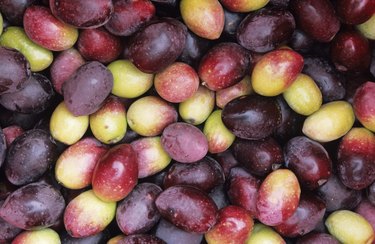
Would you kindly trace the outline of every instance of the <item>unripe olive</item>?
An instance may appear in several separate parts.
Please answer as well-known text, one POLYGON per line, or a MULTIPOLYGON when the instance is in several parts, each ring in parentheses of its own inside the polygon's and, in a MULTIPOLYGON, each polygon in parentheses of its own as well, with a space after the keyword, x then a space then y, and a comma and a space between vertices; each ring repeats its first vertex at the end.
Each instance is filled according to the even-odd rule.
POLYGON ((337 238, 340 242, 345 243, 354 243, 369 244, 373 242, 374 238, 374 231, 370 223, 364 218, 360 215, 354 212, 347 210, 339 210, 330 214, 325 223, 326 226, 330 234, 337 238))
POLYGON ((373 40, 375 40, 375 27, 374 29, 375 23, 375 12, 370 19, 369 19, 365 22, 356 26, 359 31, 367 38, 373 40))
POLYGON ((128 60, 116 60, 108 65, 108 68, 112 74, 114 79, 114 82, 112 90, 112 94, 124 98, 135 98, 143 94, 150 89, 153 83, 153 79, 154 75, 152 74, 145 73, 139 70, 133 63, 128 60))
POLYGON ((67 108, 64 102, 61 102, 55 109, 51 115, 50 124, 50 132, 53 138, 59 141, 68 145, 71 145, 79 141, 88 129, 89 123, 89 116, 74 116, 67 108))
POLYGON ((296 79, 292 84, 283 94, 284 98, 290 107, 296 112, 302 115, 308 116, 313 113, 319 109, 322 103, 322 94, 319 88, 312 78, 307 75, 303 74, 299 74, 296 79))
POLYGON ((89 116, 90 129, 96 138, 100 141, 107 144, 112 144, 117 142, 121 140, 125 135, 127 129, 127 125, 125 108, 121 101, 117 98, 113 96, 109 96, 99 110, 89 116))
POLYGON ((36 71, 41 71, 49 67, 53 60, 53 54, 50 50, 46 49, 35 43, 27 36, 24 30, 21 27, 9 26, 0 37, 0 45, 6 47, 15 49, 22 53, 26 58, 30 64, 31 71, 38 72, 36 71))
POLYGON ((335 140, 341 137, 347 133, 352 127, 355 121, 355 117, 352 106, 348 102, 344 101, 335 101, 328 103, 324 104, 319 110, 309 116, 304 122, 302 130, 304 134, 314 140, 321 142, 327 142, 335 140))
POLYGON ((206 120, 213 110, 215 105, 215 93, 204 86, 200 86, 195 94, 191 97, 183 102, 179 103, 179 113, 183 120, 188 123, 195 125, 198 125, 202 123, 206 120))

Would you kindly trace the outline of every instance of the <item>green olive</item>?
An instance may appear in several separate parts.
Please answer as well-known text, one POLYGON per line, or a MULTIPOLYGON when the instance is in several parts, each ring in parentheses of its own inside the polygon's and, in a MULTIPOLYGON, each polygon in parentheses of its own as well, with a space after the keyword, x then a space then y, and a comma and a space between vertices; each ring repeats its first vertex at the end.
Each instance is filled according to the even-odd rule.
POLYGON ((327 142, 335 140, 345 135, 352 127, 355 121, 355 117, 354 112, 352 106, 348 102, 344 101, 333 101, 325 104, 321 106, 319 110, 307 117, 303 125, 302 132, 307 136, 314 140, 321 142, 327 142))
POLYGON ((285 244, 285 242, 281 236, 275 231, 272 228, 262 224, 258 223, 257 222, 254 226, 252 231, 246 242, 246 244, 285 244))
POLYGON ((367 38, 373 40, 375 40, 375 27, 374 29, 375 23, 375 12, 370 19, 363 23, 356 26, 359 31, 367 38))
POLYGON ((79 141, 83 136, 87 130, 89 125, 89 116, 74 116, 67 108, 63 101, 55 109, 51 115, 50 124, 50 132, 53 138, 59 141, 68 145, 71 145, 79 141))
POLYGON ((52 51, 48 50, 33 42, 26 34, 22 27, 10 26, 5 29, 3 34, 0 37, 0 45, 6 47, 15 49, 22 53, 26 58, 30 64, 31 71, 36 72, 41 71, 49 67, 53 60, 53 55, 52 51))
POLYGON ((206 120, 213 110, 215 105, 215 93, 204 86, 200 86, 195 94, 191 97, 183 102, 179 103, 179 113, 183 120, 188 123, 195 125, 198 125, 202 123, 206 120))
POLYGON ((369 244, 373 242, 374 238, 374 231, 371 225, 365 218, 358 214, 354 212, 347 210, 339 210, 330 214, 325 223, 326 226, 330 234, 337 238, 341 243, 348 244, 354 243, 359 244, 369 244))
POLYGON ((116 60, 108 65, 108 68, 112 74, 114 79, 114 82, 112 90, 112 94, 124 98, 134 98, 138 97, 143 94, 150 89, 153 84, 154 75, 152 74, 145 73, 139 70, 133 63, 128 60, 116 60))
POLYGON ((299 74, 296 79, 292 84, 283 94, 284 98, 290 107, 297 113, 307 116, 313 113, 319 109, 322 104, 322 94, 319 88, 312 78, 307 75, 303 74, 299 74))

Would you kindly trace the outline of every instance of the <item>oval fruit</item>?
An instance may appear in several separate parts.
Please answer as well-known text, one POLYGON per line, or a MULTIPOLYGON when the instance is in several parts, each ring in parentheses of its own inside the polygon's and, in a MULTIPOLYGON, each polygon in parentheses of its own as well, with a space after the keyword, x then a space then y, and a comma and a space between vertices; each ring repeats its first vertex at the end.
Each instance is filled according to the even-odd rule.
POLYGON ((64 225, 66 230, 72 237, 81 238, 91 236, 96 234, 104 230, 110 223, 114 219, 116 210, 116 202, 106 202, 102 201, 96 196, 92 190, 88 190, 79 194, 79 195, 69 202, 65 210, 64 215, 64 225))
POLYGON ((113 77, 110 71, 102 64, 96 61, 91 61, 79 67, 74 74, 71 75, 64 83, 62 89, 65 104, 71 113, 75 116, 89 115, 97 111, 110 93, 113 86, 113 77))
POLYGON ((196 0, 182 0, 180 3, 180 9, 182 18, 184 22, 192 32, 201 37, 212 40, 219 38, 223 30, 225 21, 224 12, 223 8, 218 0, 208 0, 204 1, 196 0))
POLYGON ((283 92, 283 96, 286 101, 291 108, 297 113, 302 115, 307 116, 317 111, 321 107, 322 103, 322 94, 319 88, 312 78, 304 74, 299 74, 296 79, 289 88, 288 88, 283 92))
POLYGON ((304 62, 303 57, 298 53, 292 50, 288 49, 279 49, 270 52, 261 57, 259 61, 256 63, 251 76, 253 90, 257 93, 264 96, 276 96, 280 94, 286 90, 294 81, 302 70, 304 62))
POLYGON ((264 180, 261 184, 258 192, 257 203, 256 203, 258 213, 257 218, 263 223, 270 226, 275 226, 280 224, 292 216, 296 210, 298 206, 300 198, 301 189, 297 178, 293 172, 287 169, 279 169, 270 173, 264 180))
POLYGON ((307 117, 303 125, 302 132, 307 136, 316 141, 321 142, 327 142, 335 140, 341 137, 347 133, 352 127, 355 121, 355 117, 352 106, 348 102, 342 101, 333 101, 325 104, 321 106, 319 110, 307 117))
POLYGON ((186 231, 198 233, 204 233, 211 229, 215 224, 217 220, 217 207, 210 197, 196 188, 188 186, 172 186, 163 191, 156 199, 155 203, 157 208, 162 216, 163 217, 178 227, 186 231))
POLYGON ((201 130, 194 126, 190 124, 182 122, 177 122, 169 125, 165 128, 162 134, 161 138, 161 142, 164 149, 172 159, 182 163, 190 163, 195 162, 203 158, 207 154, 208 150, 208 143, 207 139, 201 130))
POLYGON ((88 128, 89 124, 89 116, 80 116, 76 117, 70 112, 64 102, 61 102, 55 109, 51 115, 50 124, 50 132, 53 138, 59 141, 68 145, 71 145, 79 141, 83 136, 88 128))
POLYGON ((130 144, 120 144, 109 149, 100 159, 95 168, 92 180, 92 185, 93 191, 97 197, 104 201, 111 202, 116 202, 126 197, 130 193, 137 183, 138 175, 138 167, 136 153, 133 149, 130 144))
POLYGON ((129 126, 132 130, 140 135, 145 136, 155 136, 160 135, 163 131, 168 125, 177 121, 178 114, 175 108, 160 97, 152 96, 146 96, 138 99, 131 104, 128 109, 127 114, 127 121, 129 126))
POLYGON ((339 210, 330 214, 326 220, 325 224, 330 234, 331 234, 341 242, 344 243, 371 243, 374 239, 374 231, 370 223, 364 218, 360 215, 351 211, 347 210, 339 210))
POLYGON ((11 193, 0 208, 0 217, 11 224, 21 229, 27 230, 44 228, 49 227, 57 223, 62 216, 65 208, 65 202, 63 197, 60 192, 51 185, 41 182, 37 182, 35 183, 31 183, 19 188, 11 193), (35 206, 33 207, 24 207, 26 206, 35 206))
POLYGON ((265 138, 271 135, 281 123, 281 112, 280 107, 274 98, 269 98, 254 94, 234 99, 225 106, 222 112, 222 120, 224 124, 233 134, 242 139, 257 140, 265 138))
POLYGON ((77 29, 61 21, 54 16, 51 12, 49 8, 43 6, 33 5, 27 8, 24 14, 23 23, 24 29, 27 35, 32 41, 49 50, 54 51, 62 51, 71 48, 76 43, 79 34, 77 29))
POLYGON ((102 106, 99 109, 99 110, 89 116, 89 120, 90 128, 95 137, 100 141, 107 144, 113 144, 118 142, 125 136, 127 128, 127 124, 125 107, 121 101, 117 97, 109 96, 104 102, 102 106))
POLYGON ((96 165, 100 158, 108 150, 105 146, 98 141, 92 137, 87 137, 82 139, 62 152, 56 162, 55 167, 55 177, 57 181, 65 187, 69 189, 82 189, 90 185, 91 185, 92 178, 94 171, 96 165))

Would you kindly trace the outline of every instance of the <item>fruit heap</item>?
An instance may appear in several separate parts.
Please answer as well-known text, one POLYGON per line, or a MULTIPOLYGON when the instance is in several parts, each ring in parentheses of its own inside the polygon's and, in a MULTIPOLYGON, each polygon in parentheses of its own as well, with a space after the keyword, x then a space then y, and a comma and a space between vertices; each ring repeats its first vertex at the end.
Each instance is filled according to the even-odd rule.
POLYGON ((375 222, 375 1, 371 0, 51 0, 0 0, 0 243, 168 243, 173 244, 226 243, 245 244, 262 243, 373 243, 375 222))

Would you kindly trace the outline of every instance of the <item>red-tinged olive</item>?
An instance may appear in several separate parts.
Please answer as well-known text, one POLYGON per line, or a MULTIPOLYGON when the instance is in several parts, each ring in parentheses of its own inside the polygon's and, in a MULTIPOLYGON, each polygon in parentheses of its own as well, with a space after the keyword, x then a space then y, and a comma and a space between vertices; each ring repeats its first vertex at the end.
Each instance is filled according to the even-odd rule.
POLYGON ((317 233, 313 232, 306 235, 305 235, 297 240, 296 244, 323 244, 321 243, 328 244, 340 244, 340 243, 336 238, 329 234, 325 233, 317 233))
POLYGON ((287 237, 291 237, 302 236, 310 232, 315 229, 319 222, 322 220, 326 210, 325 203, 319 198, 313 195, 302 194, 299 204, 296 210, 292 216, 285 221, 278 225, 274 227, 280 234, 287 237))
POLYGON ((170 163, 171 159, 162 146, 160 137, 141 137, 143 138, 136 139, 131 141, 131 145, 135 151, 137 155, 138 171, 138 178, 144 178, 155 174, 160 172, 166 168, 170 163))
POLYGON ((95 168, 92 183, 93 190, 97 197, 104 201, 118 201, 126 197, 130 193, 137 183, 138 175, 138 167, 136 154, 130 144, 120 144, 109 149, 100 159, 95 168))
POLYGON ((361 191, 351 189, 346 187, 340 180, 336 175, 332 174, 326 183, 318 188, 317 191, 318 196, 325 202, 327 212, 332 212, 341 209, 352 209, 356 207, 360 202, 362 198, 362 195, 361 191))
POLYGON ((166 242, 156 236, 149 234, 132 234, 134 235, 129 235, 122 238, 118 243, 121 244, 136 244, 140 243, 155 244, 166 244, 166 242))
POLYGON ((135 33, 154 17, 156 9, 153 3, 149 0, 141 1, 133 0, 129 1, 125 0, 118 0, 113 2, 114 9, 109 20, 105 25, 106 29, 113 34, 119 36, 129 36, 135 33))
POLYGON ((339 1, 335 1, 335 8, 337 16, 338 16, 343 23, 351 25, 356 25, 361 24, 365 22, 369 19, 370 19, 375 9, 375 2, 372 0, 360 0, 362 1, 354 0, 343 0, 339 1))
POLYGON ((234 205, 240 206, 249 211, 253 218, 257 218, 257 213, 256 204, 258 193, 259 188, 261 183, 259 179, 250 174, 244 169, 240 167, 234 167, 230 172, 227 183, 227 193, 230 203, 234 205))
POLYGON ((72 145, 62 152, 56 162, 55 167, 55 177, 57 181, 65 187, 71 189, 82 189, 90 185, 91 185, 92 178, 96 164, 105 152, 108 150, 107 147, 102 144, 98 141, 92 137, 87 137, 83 139, 72 145))
POLYGON ((290 5, 291 10, 296 20, 297 26, 303 30, 314 39, 320 42, 328 42, 332 40, 340 28, 340 22, 338 18, 335 14, 335 10, 330 0, 291 0, 290 5))
POLYGON ((163 191, 156 199, 155 204, 162 217, 166 219, 178 227, 186 231, 198 233, 204 233, 211 229, 215 224, 217 220, 217 209, 216 205, 210 197, 202 191, 190 186, 173 186, 163 191))
POLYGON ((10 145, 5 162, 5 166, 4 168, 7 179, 14 185, 23 185, 34 181, 41 177, 56 160, 57 152, 57 147, 50 134, 43 130, 39 129, 32 129, 22 134, 10 145))
POLYGON ((269 98, 254 94, 252 95, 244 96, 230 101, 224 108, 222 114, 222 120, 225 126, 235 135, 240 138, 244 139, 257 140, 265 138, 271 135, 281 122, 281 114, 280 107, 274 98, 269 98))
POLYGON ((108 22, 113 12, 113 4, 111 0, 91 0, 89 5, 85 0, 68 1, 70 0, 49 0, 49 4, 53 14, 60 19, 66 23, 73 26, 80 28, 95 28, 103 25, 108 22))
POLYGON ((179 5, 182 19, 189 29, 197 35, 206 39, 213 40, 217 39, 220 37, 224 27, 225 17, 223 8, 218 0, 208 0, 204 1, 196 0, 182 0, 179 5))
POLYGON ((285 221, 293 215, 297 208, 300 200, 301 189, 296 176, 293 172, 287 169, 278 169, 269 174, 260 185, 256 202, 257 210, 257 218, 263 223, 270 226, 275 226, 280 224, 285 221))
POLYGON ((337 163, 338 175, 343 184, 352 189, 361 190, 369 186, 375 179, 375 135, 370 131, 364 128, 356 127, 350 130, 341 140, 338 150, 337 163))
POLYGON ((77 43, 77 49, 86 60, 93 60, 98 61, 102 63, 108 63, 115 60, 121 53, 123 48, 121 40, 119 37, 112 34, 102 27, 99 28, 82 30, 80 33, 77 43))
POLYGON ((128 109, 127 114, 127 122, 130 128, 131 129, 138 134, 144 136, 156 136, 160 135, 167 126, 177 121, 178 117, 178 114, 175 107, 174 107, 163 99, 159 97, 155 96, 146 96, 138 99, 131 104, 128 109))
POLYGON ((216 91, 233 85, 237 83, 245 76, 249 66, 250 62, 250 57, 245 50, 239 45, 235 43, 230 42, 221 43, 216 45, 205 54, 202 58, 199 65, 198 72, 200 78, 205 86, 211 90, 216 91))
POLYGON ((72 48, 63 51, 58 54, 54 59, 53 63, 51 64, 50 71, 50 77, 53 85, 56 92, 62 95, 62 87, 64 82, 81 66, 85 63, 85 61, 80 53, 76 49, 72 48))
MULTIPOLYGON (((14 226, 9 223, 0 217, 0 243, 7 243, 11 241, 17 235, 22 231, 21 229, 14 226)), ((4 202, 2 199, 0 202, 0 208, 3 204, 4 202)))
POLYGON ((308 138, 303 136, 299 136, 291 139, 285 146, 284 150, 285 166, 294 172, 298 178, 301 185, 306 187, 311 190, 317 188, 327 182, 331 174, 332 170, 332 164, 331 159, 328 153, 324 147, 319 143, 308 138))
POLYGON ((230 243, 245 243, 253 228, 254 222, 249 212, 242 208, 234 205, 230 205, 223 208, 219 210, 218 215, 218 220, 214 227, 205 234, 205 239, 209 244, 230 243))
POLYGON ((344 72, 357 72, 364 71, 369 68, 371 61, 371 52, 370 45, 368 39, 358 32, 359 31, 351 30, 349 31, 343 31, 338 33, 335 37, 331 43, 330 52, 331 59, 335 65, 338 70, 344 72))
POLYGON ((304 66, 302 72, 310 76, 317 84, 322 93, 323 98, 323 102, 328 102, 343 99, 345 95, 344 80, 343 76, 337 71, 332 63, 327 59, 323 57, 314 56, 304 57, 304 66))
POLYGON ((154 203, 156 198, 162 191, 160 187, 154 184, 150 183, 141 183, 135 187, 129 195, 122 201, 118 204, 116 212, 116 219, 118 226, 122 232, 126 235, 145 233, 155 226, 160 219, 160 215, 154 203))
POLYGON ((110 71, 102 64, 96 61, 91 61, 79 67, 73 75, 69 79, 65 81, 62 90, 65 103, 70 112, 75 116, 89 115, 97 111, 111 91, 113 86, 113 77, 110 71))
POLYGON ((361 123, 362 125, 373 132, 375 132, 375 82, 371 82, 369 81, 363 84, 357 89, 353 98, 353 106, 356 117, 361 123))
POLYGON ((244 18, 238 27, 237 32, 237 39, 239 44, 249 50, 262 53, 270 51, 287 42, 292 36, 295 26, 295 21, 293 15, 288 10, 279 8, 263 8, 258 11, 251 12, 244 18))
POLYGON ((213 155, 214 159, 220 164, 223 170, 226 179, 228 177, 232 168, 238 166, 239 164, 239 163, 236 158, 235 158, 231 149, 227 149, 226 151, 219 153, 213 155))
POLYGON ((56 244, 60 244, 61 242, 59 235, 56 231, 51 228, 45 228, 43 229, 38 229, 26 231, 24 231, 18 235, 12 240, 12 244, 35 243, 41 243, 56 244))
POLYGON ((27 8, 24 15, 23 21, 24 29, 28 37, 34 42, 38 44, 43 47, 52 51, 62 51, 71 48, 76 42, 79 34, 77 29, 63 22, 58 19, 52 14, 50 9, 46 7, 38 5, 34 5, 27 8))
POLYGON ((137 68, 146 73, 155 73, 159 72, 174 62, 182 52, 185 46, 187 31, 186 26, 177 20, 169 18, 162 18, 149 24, 134 35, 129 43, 128 50, 129 58, 137 68))
POLYGON ((185 63, 181 62, 175 62, 169 66, 159 73, 155 75, 154 82, 154 86, 158 94, 165 100, 169 102, 175 103, 179 103, 185 101, 194 95, 198 89, 200 82, 199 77, 196 71, 189 65, 185 63))
POLYGON ((232 149, 235 157, 239 163, 251 173, 261 177, 265 176, 282 165, 284 161, 282 149, 278 142, 271 137, 267 138, 262 140, 252 140, 236 139, 233 145, 232 149))
POLYGON ((282 48, 270 52, 261 57, 255 65, 251 75, 252 89, 257 93, 264 96, 276 96, 284 92, 287 88, 291 86, 295 80, 302 70, 304 64, 304 60, 302 56, 297 52, 286 48, 282 48))
POLYGON ((25 84, 26 84, 30 76, 31 76, 30 65, 24 55, 17 51, 13 49, 3 48, 5 47, 0 47, 0 95, 7 93, 15 92, 21 88, 25 84))
POLYGON ((234 99, 242 96, 251 94, 253 93, 253 89, 252 89, 250 76, 246 75, 242 80, 235 84, 227 88, 219 90, 215 94, 216 101, 216 105, 220 108, 224 108, 227 103, 234 99))
POLYGON ((196 162, 190 164, 174 162, 169 169, 164 178, 164 189, 176 185, 188 185, 196 187, 206 192, 210 191, 215 187, 225 182, 223 170, 217 161, 210 157, 204 157, 204 158, 196 162))
POLYGON ((206 137, 200 129, 190 124, 183 122, 177 122, 169 125, 165 128, 162 134, 161 138, 161 142, 164 149, 172 159, 182 163, 192 163, 202 159, 206 155, 208 151, 208 142, 206 137))
POLYGON ((162 239, 168 243, 191 244, 199 244, 201 243, 203 238, 203 234, 189 232, 181 229, 177 227, 173 224, 162 218, 156 227, 155 234, 158 237, 162 239))
POLYGON ((9 223, 21 229, 29 230, 32 229, 45 228, 53 225, 62 217, 65 206, 65 202, 63 197, 59 191, 58 191, 52 186, 48 184, 39 182, 29 184, 17 189, 10 195, 7 198, 0 209, 0 217, 9 223))
POLYGON ((9 21, 11 25, 15 25, 19 26, 22 25, 24 13, 28 6, 32 5, 37 1, 35 0, 1 0, 0 3, 0 11, 5 18, 9 21))
POLYGON ((81 238, 91 236, 96 234, 104 230, 111 222, 114 219, 116 210, 116 202, 105 202, 99 199, 92 190, 88 190, 81 193, 69 202, 64 212, 64 225, 66 230, 72 237, 81 238))
POLYGON ((38 73, 34 73, 29 79, 25 85, 19 90, 11 93, 7 93, 0 96, 0 104, 7 109, 11 111, 15 111, 23 113, 39 113, 44 111, 50 106, 51 102, 55 94, 51 82, 47 77, 43 75, 38 73))

